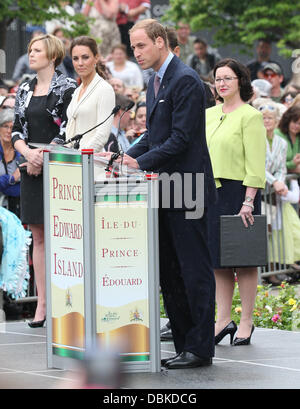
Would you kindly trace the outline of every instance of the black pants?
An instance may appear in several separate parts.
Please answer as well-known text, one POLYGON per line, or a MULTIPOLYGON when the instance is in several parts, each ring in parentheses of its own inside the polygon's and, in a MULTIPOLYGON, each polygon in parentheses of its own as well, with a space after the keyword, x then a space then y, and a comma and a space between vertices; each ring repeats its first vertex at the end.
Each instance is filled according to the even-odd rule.
POLYGON ((159 217, 160 263, 160 283, 166 308, 171 326, 176 352, 188 351, 205 358, 214 356, 214 331, 215 309, 215 280, 207 243, 206 214, 202 219, 192 220, 185 219, 185 211, 170 211, 160 210, 159 217))

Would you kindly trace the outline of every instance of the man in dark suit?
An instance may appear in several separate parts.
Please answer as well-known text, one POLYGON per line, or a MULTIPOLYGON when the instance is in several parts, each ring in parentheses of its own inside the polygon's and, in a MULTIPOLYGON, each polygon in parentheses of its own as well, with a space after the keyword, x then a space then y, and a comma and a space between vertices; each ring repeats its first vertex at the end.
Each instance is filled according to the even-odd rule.
MULTIPOLYGON (((178 42, 177 33, 175 29, 171 27, 165 27, 167 35, 168 43, 170 51, 174 54, 180 59, 180 47, 178 46, 178 42)), ((173 338, 170 321, 169 321, 160 329, 160 339, 164 341, 172 341, 173 338)), ((206 96, 205 100, 206 102, 205 107, 208 108, 215 105, 215 99, 207 83, 203 82, 205 90, 205 96, 206 96)))
MULTIPOLYGON (((143 138, 124 155, 123 164, 136 168, 172 175, 176 173, 180 175, 183 182, 179 187, 175 185, 173 193, 180 193, 183 198, 186 191, 190 188, 194 199, 197 195, 197 175, 204 174, 204 207, 215 198, 215 186, 205 136, 205 93, 203 84, 196 72, 187 66, 169 51, 165 29, 156 20, 148 19, 136 23, 130 31, 130 41, 136 59, 142 69, 153 68, 160 78, 160 85, 154 75, 149 81, 146 100, 147 106, 147 129, 143 138), (192 175, 190 183, 184 183, 186 174, 192 175)), ((211 365, 214 353, 215 282, 207 242, 206 210, 201 218, 195 214, 192 218, 183 199, 181 206, 171 200, 169 208, 159 208, 160 283, 173 334, 174 343, 177 355, 162 363, 169 369, 186 368, 211 365)))

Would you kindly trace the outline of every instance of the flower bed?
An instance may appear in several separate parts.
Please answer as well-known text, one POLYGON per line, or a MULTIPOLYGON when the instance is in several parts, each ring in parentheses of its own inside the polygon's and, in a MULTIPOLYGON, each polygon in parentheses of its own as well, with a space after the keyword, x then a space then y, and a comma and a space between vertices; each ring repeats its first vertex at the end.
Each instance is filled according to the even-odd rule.
MULTIPOLYGON (((300 331, 300 295, 297 294, 297 287, 284 282, 275 289, 270 285, 257 285, 257 294, 255 307, 253 315, 253 321, 255 326, 263 328, 273 328, 287 330, 300 331)), ((234 293, 231 318, 239 325, 242 309, 241 302, 237 284, 236 282, 234 293)), ((161 318, 166 316, 161 296, 160 303, 161 318)))
MULTIPOLYGON (((300 331, 300 298, 297 292, 298 288, 283 281, 280 286, 272 289, 270 284, 266 286, 260 285, 257 286, 257 294, 255 306, 253 314, 253 321, 255 326, 265 328, 273 328, 287 330, 300 331)), ((232 311, 232 318, 238 325, 240 319, 242 308, 237 283, 234 292, 232 311)))

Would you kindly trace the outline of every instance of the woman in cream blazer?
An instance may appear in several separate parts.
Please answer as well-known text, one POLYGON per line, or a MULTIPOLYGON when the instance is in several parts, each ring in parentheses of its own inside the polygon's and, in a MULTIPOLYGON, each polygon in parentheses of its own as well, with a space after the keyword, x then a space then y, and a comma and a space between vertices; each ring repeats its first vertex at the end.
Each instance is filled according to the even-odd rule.
MULTIPOLYGON (((94 39, 85 36, 75 38, 72 42, 70 50, 74 67, 81 80, 81 84, 74 93, 70 104, 67 110, 68 122, 66 130, 66 139, 69 139, 78 134, 81 134, 103 121, 110 115, 115 105, 115 94, 111 85, 102 77, 101 69, 99 69, 99 57, 97 45, 94 39)), ((94 152, 101 152, 108 139, 113 121, 113 116, 102 125, 84 135, 80 141, 79 149, 94 149, 94 152)))

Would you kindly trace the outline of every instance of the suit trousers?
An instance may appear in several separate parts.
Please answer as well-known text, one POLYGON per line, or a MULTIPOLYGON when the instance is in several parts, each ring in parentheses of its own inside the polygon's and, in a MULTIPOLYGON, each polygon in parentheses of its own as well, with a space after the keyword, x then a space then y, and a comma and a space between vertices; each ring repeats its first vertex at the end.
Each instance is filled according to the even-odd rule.
POLYGON ((207 220, 206 211, 201 219, 185 219, 185 212, 159 209, 159 219, 160 283, 165 306, 171 326, 176 352, 188 351, 204 358, 214 356, 214 333, 215 311, 215 280, 208 248, 207 227, 207 220))

